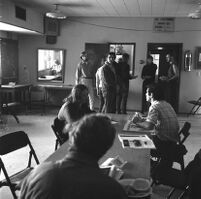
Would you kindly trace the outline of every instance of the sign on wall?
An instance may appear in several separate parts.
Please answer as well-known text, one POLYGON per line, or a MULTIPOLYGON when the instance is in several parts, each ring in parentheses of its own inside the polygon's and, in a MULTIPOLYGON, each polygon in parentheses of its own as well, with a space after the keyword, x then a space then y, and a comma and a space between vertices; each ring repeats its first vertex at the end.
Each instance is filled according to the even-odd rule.
POLYGON ((153 26, 153 30, 156 32, 173 32, 175 27, 175 19, 173 18, 169 18, 163 17, 165 18, 154 18, 153 26))

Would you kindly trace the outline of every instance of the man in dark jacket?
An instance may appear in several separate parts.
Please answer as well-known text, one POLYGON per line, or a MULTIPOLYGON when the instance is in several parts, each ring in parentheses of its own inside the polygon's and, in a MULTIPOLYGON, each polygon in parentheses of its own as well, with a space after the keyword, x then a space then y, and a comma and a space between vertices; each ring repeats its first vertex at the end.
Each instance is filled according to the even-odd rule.
POLYGON ((24 181, 21 188, 20 199, 62 199, 66 198, 73 199, 126 199, 127 197, 123 189, 119 183, 102 172, 98 165, 98 161, 112 145, 115 137, 115 130, 108 117, 101 115, 97 115, 93 114, 93 115, 86 116, 78 122, 70 133, 69 139, 70 147, 64 159, 55 163, 49 162, 42 164, 32 171, 30 175, 24 181))
POLYGON ((117 71, 118 66, 116 62, 115 61, 116 56, 115 53, 111 52, 110 52, 107 57, 107 60, 103 66, 102 71, 102 92, 104 100, 103 112, 106 113, 115 113, 116 109, 116 97, 117 71))

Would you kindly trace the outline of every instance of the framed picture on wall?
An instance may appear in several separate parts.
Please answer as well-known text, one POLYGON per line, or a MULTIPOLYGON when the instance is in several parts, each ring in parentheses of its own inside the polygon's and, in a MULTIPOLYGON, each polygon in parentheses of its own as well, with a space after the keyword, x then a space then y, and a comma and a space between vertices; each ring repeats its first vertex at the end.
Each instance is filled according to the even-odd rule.
POLYGON ((195 65, 196 69, 201 69, 201 47, 196 47, 195 52, 195 65))

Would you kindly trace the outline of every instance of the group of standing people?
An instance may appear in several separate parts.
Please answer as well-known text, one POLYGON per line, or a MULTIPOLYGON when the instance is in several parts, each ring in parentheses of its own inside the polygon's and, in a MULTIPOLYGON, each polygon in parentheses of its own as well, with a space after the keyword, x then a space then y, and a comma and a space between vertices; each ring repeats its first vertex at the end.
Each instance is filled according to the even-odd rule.
POLYGON ((165 92, 165 101, 169 102, 176 111, 176 102, 175 98, 177 94, 177 85, 179 77, 179 72, 174 60, 174 57, 167 53, 166 57, 166 61, 163 65, 159 70, 158 77, 156 77, 156 75, 157 65, 153 63, 153 57, 149 55, 147 59, 147 62, 142 71, 141 78, 143 79, 142 94, 142 113, 147 112, 148 108, 148 104, 147 104, 145 95, 148 84, 149 85, 156 83, 160 84, 163 89, 165 92))
POLYGON ((94 78, 96 78, 96 88, 97 94, 100 99, 100 105, 99 112, 106 113, 116 113, 120 114, 121 113, 126 114, 126 110, 127 100, 129 88, 129 79, 134 78, 130 74, 130 67, 128 63, 129 57, 128 53, 124 53, 121 60, 118 63, 115 61, 116 57, 115 53, 113 52, 108 53, 106 60, 101 67, 99 67, 97 71, 94 71, 95 68, 88 58, 87 52, 82 52, 80 57, 82 61, 78 65, 76 72, 76 84, 80 83, 86 85, 89 91, 89 102, 91 110, 94 110, 94 85, 93 87, 94 78))

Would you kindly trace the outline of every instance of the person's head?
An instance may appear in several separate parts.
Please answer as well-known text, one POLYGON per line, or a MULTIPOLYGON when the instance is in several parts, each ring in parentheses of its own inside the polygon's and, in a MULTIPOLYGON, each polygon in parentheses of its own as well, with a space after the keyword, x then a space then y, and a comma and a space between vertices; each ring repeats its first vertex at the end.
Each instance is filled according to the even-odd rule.
POLYGON ((108 52, 107 60, 109 63, 113 63, 115 61, 116 57, 115 53, 114 52, 110 52, 109 54, 108 52))
POLYGON ((153 100, 161 101, 164 100, 164 90, 161 85, 157 84, 151 84, 147 86, 146 95, 146 101, 151 102, 153 100))
POLYGON ((89 102, 88 92, 88 88, 86 86, 82 84, 77 84, 79 85, 74 86, 71 92, 70 98, 71 97, 73 102, 77 102, 81 104, 84 104, 89 102))
POLYGON ((124 53, 122 57, 124 62, 126 62, 127 63, 129 59, 129 54, 128 53, 124 53))
POLYGON ((55 65, 60 65, 60 61, 57 59, 55 59, 54 62, 55 65))
POLYGON ((88 59, 88 55, 86 51, 84 51, 80 54, 80 58, 84 61, 87 61, 88 59))
POLYGON ((86 116, 85 116, 79 121, 74 125, 72 130, 69 134, 71 149, 73 149, 79 152, 86 154, 91 157, 97 160, 100 159, 113 144, 115 136, 115 129, 110 120, 107 116, 100 114, 91 114, 86 116))
POLYGON ((169 62, 170 62, 171 56, 172 55, 168 54, 166 56, 166 61, 169 62))
POLYGON ((153 58, 150 54, 147 58, 147 64, 152 64, 153 62, 153 58))

